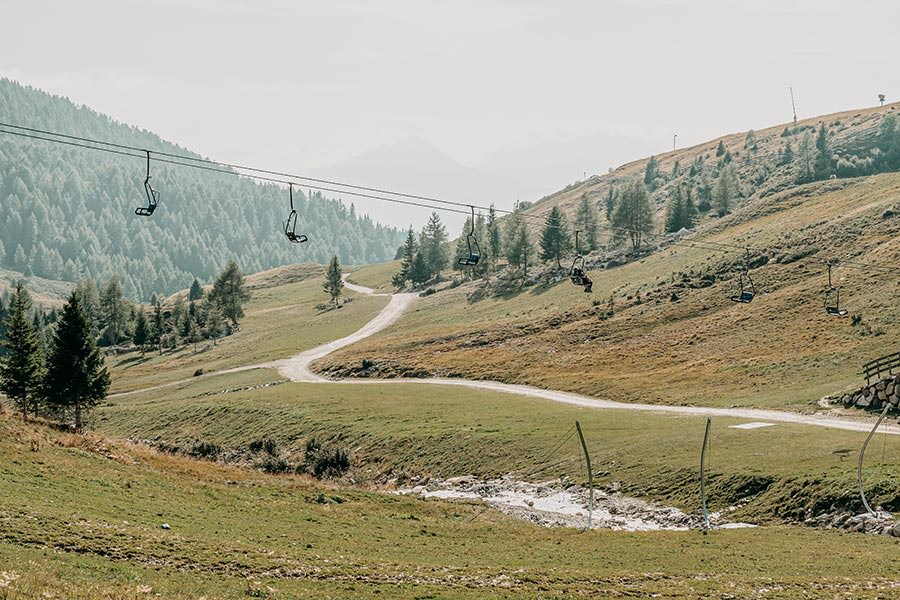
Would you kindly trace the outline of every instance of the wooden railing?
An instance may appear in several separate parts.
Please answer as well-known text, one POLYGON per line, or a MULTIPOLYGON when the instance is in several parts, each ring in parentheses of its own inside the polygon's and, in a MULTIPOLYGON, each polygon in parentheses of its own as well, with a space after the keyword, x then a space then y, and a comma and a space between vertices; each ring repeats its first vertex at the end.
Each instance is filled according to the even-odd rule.
POLYGON ((882 379, 881 375, 887 374, 892 375, 896 369, 900 373, 900 352, 898 352, 875 359, 863 365, 863 373, 866 377, 867 385, 871 384, 871 379, 876 377, 882 379))

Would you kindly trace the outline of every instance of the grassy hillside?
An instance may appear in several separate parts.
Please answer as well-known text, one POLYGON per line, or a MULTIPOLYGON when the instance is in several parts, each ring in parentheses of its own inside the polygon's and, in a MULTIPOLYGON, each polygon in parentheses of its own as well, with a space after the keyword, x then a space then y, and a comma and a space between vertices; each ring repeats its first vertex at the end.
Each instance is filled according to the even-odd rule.
POLYGON ((813 408, 819 397, 860 385, 858 372, 863 362, 896 350, 900 318, 897 273, 839 267, 834 271, 835 284, 841 286, 841 303, 855 318, 837 319, 824 315, 823 295, 827 282, 824 261, 832 259, 887 265, 900 265, 900 174, 882 175, 808 184, 747 203, 732 214, 700 228, 691 240, 751 246, 757 297, 751 304, 737 305, 728 299, 737 289, 737 275, 744 263, 743 253, 686 244, 666 247, 640 260, 608 269, 593 268, 594 294, 587 295, 566 280, 531 287, 476 281, 417 300, 413 311, 380 335, 324 359, 319 366, 328 373, 385 377, 428 374, 496 380, 578 392, 620 400, 735 406, 813 408), (363 358, 375 363, 363 371, 363 358))
POLYGON ((295 476, 268 476, 219 464, 163 455, 139 446, 63 434, 0 414, 0 463, 5 484, 0 489, 0 580, 5 598, 65 597, 74 598, 163 596, 168 598, 313 597, 419 597, 490 598, 536 596, 675 594, 680 597, 747 597, 766 587, 770 598, 789 598, 813 590, 826 595, 841 592, 861 598, 883 597, 896 583, 896 539, 787 527, 716 531, 705 537, 696 532, 622 533, 541 528, 463 503, 428 501, 328 485, 295 476))
MULTIPOLYGON (((214 346, 210 342, 182 347, 176 351, 167 351, 161 356, 152 351, 142 355, 136 352, 110 356, 107 361, 112 377, 112 393, 124 392, 190 378, 200 368, 206 373, 284 358, 327 341, 349 335, 377 314, 387 304, 388 298, 362 295, 345 290, 346 303, 339 309, 320 306, 330 298, 322 289, 322 270, 320 266, 302 265, 295 267, 277 269, 247 277, 247 285, 252 298, 245 308, 246 316, 236 334, 220 339, 214 346)), ((186 292, 175 294, 185 296, 186 292)))

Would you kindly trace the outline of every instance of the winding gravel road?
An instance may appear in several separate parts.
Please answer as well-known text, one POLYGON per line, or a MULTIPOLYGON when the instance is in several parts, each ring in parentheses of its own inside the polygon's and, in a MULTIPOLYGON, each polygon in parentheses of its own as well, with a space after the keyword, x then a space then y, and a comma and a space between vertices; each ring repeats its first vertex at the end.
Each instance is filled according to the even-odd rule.
MULTIPOLYGON (((339 379, 329 379, 315 373, 311 369, 312 363, 335 351, 360 341, 388 327, 401 317, 418 295, 413 293, 392 294, 389 303, 378 315, 356 332, 346 337, 309 349, 289 358, 210 373, 204 377, 264 368, 275 368, 283 376, 294 382, 330 383, 344 385, 370 385, 407 383, 455 386, 515 394, 589 408, 641 411, 701 416, 725 417, 763 421, 798 424, 861 432, 870 431, 876 419, 868 417, 843 417, 796 413, 762 409, 680 406, 619 402, 594 398, 579 394, 491 381, 450 378, 339 379)), ((194 378, 111 396, 121 396, 168 387, 197 380, 194 378)), ((387 295, 377 294, 370 288, 350 283, 345 276, 345 286, 350 290, 362 294, 387 295)), ((900 436, 900 425, 882 424, 878 432, 900 436)))

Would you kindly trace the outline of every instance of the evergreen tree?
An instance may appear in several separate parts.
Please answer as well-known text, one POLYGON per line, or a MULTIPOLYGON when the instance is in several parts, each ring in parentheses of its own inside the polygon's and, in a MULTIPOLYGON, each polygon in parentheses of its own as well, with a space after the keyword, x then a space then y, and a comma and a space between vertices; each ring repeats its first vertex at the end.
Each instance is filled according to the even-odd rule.
POLYGON ((420 236, 420 247, 419 252, 422 256, 430 278, 437 276, 448 266, 449 258, 446 246, 448 239, 446 230, 437 212, 433 211, 420 236))
POLYGON ((342 270, 337 256, 333 255, 326 269, 325 278, 323 285, 324 291, 329 294, 333 304, 337 305, 344 284, 342 278, 342 270))
POLYGON ((793 162, 794 158, 794 152, 790 140, 787 140, 784 144, 779 163, 782 165, 789 165, 793 162))
POLYGON ((9 309, 3 323, 5 331, 3 345, 8 351, 0 361, 0 390, 10 398, 18 409, 22 411, 23 417, 27 417, 29 406, 36 414, 36 400, 41 379, 42 362, 38 337, 33 324, 27 317, 27 312, 31 307, 31 301, 21 282, 19 282, 11 299, 9 309))
POLYGON ((583 242, 582 250, 589 252, 595 250, 599 247, 598 232, 598 220, 597 211, 594 205, 589 199, 587 194, 582 194, 579 204, 577 208, 575 221, 577 226, 581 231, 580 242, 583 242))
POLYGON ((490 206, 486 226, 488 239, 489 259, 491 267, 495 266, 501 254, 502 242, 502 238, 499 223, 493 202, 490 206))
POLYGON ((733 203, 737 196, 737 182, 731 165, 727 165, 720 173, 715 187, 713 201, 713 206, 720 217, 724 216, 730 212, 733 203))
POLYGON ((414 286, 417 286, 423 284, 428 281, 431 277, 430 273, 426 264, 426 260, 421 252, 417 252, 414 258, 410 271, 410 280, 414 286))
POLYGON ((813 170, 814 174, 814 178, 818 180, 827 179, 834 173, 834 166, 829 148, 828 135, 824 123, 820 125, 815 143, 816 153, 813 170))
POLYGON ((716 149, 716 157, 721 157, 726 153, 726 149, 723 141, 721 139, 716 149))
POLYGON ((568 230, 568 223, 564 213, 558 206, 552 207, 545 220, 545 223, 541 233, 540 244, 540 258, 545 261, 554 260, 559 260, 562 255, 569 253, 572 249, 572 240, 568 230))
POLYGON ((528 254, 534 255, 533 251, 530 247, 531 242, 523 214, 520 205, 517 203, 515 210, 507 219, 504 238, 505 242, 504 252, 510 265, 517 268, 524 265, 528 254))
POLYGON ((145 346, 151 338, 151 329, 150 324, 147 319, 143 307, 140 307, 137 312, 133 337, 133 341, 140 349, 143 357, 145 350, 145 346))
POLYGON ((683 200, 682 195, 678 192, 678 188, 675 188, 668 201, 666 209, 665 231, 670 233, 679 231, 682 227, 682 216, 684 212, 683 200))
POLYGON ((203 295, 202 287, 196 277, 193 282, 190 288, 188 296, 189 301, 194 301, 202 299, 203 295))
POLYGON ((244 315, 243 306, 250 298, 250 292, 245 288, 244 277, 238 266, 234 260, 230 260, 224 270, 217 278, 209 295, 209 300, 219 308, 229 327, 233 330, 238 329, 240 320, 244 315))
POLYGON ((91 334, 91 324, 81 305, 79 295, 73 292, 63 309, 52 343, 47 363, 47 369, 41 393, 48 404, 63 409, 73 409, 75 418, 75 431, 82 431, 84 427, 83 413, 103 400, 106 396, 111 380, 91 334))
POLYGON ((616 230, 616 236, 620 239, 626 236, 630 239, 634 251, 638 250, 641 246, 644 235, 652 233, 654 212, 648 191, 643 182, 639 180, 635 180, 622 191, 611 221, 616 230))
POLYGON ((392 283, 396 289, 403 289, 410 278, 411 269, 418 247, 412 226, 410 225, 407 234, 406 240, 400 250, 402 253, 402 258, 400 270, 392 278, 392 283))
POLYGON ((126 332, 128 306, 124 298, 120 280, 118 275, 113 275, 104 289, 100 298, 100 307, 103 318, 103 336, 108 344, 115 345, 125 336, 126 332))

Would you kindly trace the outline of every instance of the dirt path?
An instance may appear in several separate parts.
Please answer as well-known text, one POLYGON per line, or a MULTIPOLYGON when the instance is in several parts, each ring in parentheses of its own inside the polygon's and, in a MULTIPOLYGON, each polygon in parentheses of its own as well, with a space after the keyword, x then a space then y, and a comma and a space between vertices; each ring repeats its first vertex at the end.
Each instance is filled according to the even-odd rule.
MULTIPOLYGON (((212 376, 264 368, 275 368, 283 376, 294 382, 311 382, 347 385, 367 385, 408 383, 456 386, 515 394, 589 408, 627 410, 702 416, 726 417, 759 421, 800 424, 867 433, 874 425, 874 418, 850 418, 759 409, 680 406, 619 402, 594 398, 574 393, 550 390, 524 385, 507 384, 493 381, 439 378, 353 379, 328 379, 311 371, 312 363, 337 350, 353 344, 386 328, 398 320, 418 295, 413 293, 392 294, 389 304, 362 328, 349 336, 307 350, 287 359, 229 369, 207 374, 204 378, 212 376)), ((135 391, 112 395, 113 397, 160 389, 198 380, 194 378, 135 391)), ((377 294, 370 288, 350 283, 344 276, 346 289, 362 294, 387 295, 377 294)), ((878 432, 900 436, 900 425, 882 424, 878 432)))

